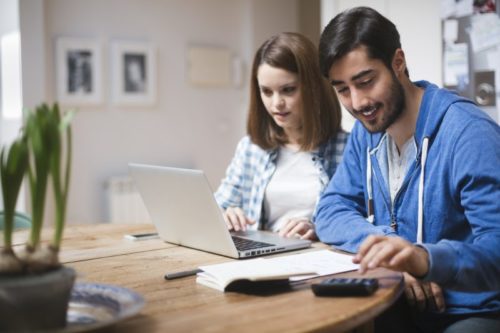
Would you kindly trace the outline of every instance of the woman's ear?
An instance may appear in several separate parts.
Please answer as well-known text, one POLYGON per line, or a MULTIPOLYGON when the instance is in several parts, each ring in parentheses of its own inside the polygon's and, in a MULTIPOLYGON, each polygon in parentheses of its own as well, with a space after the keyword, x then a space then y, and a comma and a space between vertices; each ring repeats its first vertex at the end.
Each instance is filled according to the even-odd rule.
POLYGON ((405 75, 406 63, 404 52, 401 48, 397 48, 395 52, 393 57, 392 64, 392 68, 396 76, 399 77, 402 75, 405 75))

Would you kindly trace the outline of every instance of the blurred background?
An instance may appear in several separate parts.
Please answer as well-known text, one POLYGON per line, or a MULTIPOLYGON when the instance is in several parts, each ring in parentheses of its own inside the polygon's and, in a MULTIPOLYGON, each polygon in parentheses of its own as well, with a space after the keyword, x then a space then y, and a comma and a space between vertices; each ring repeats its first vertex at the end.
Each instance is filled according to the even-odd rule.
MULTIPOLYGON (((317 44, 322 27, 342 9, 359 5, 370 5, 395 22, 400 32, 412 80, 425 79, 442 86, 442 26, 440 0, 376 0, 370 1, 310 0, 0 0, 0 35, 2 39, 2 60, 0 139, 4 145, 17 135, 21 122, 22 108, 31 108, 43 102, 60 101, 64 109, 75 108, 77 112, 73 122, 73 165, 67 217, 69 223, 126 222, 147 220, 127 175, 129 162, 203 169, 215 191, 233 154, 237 142, 245 133, 249 73, 254 52, 265 39, 278 32, 291 31, 303 33, 317 44), (59 90, 65 81, 63 74, 70 70, 60 55, 80 47, 83 59, 91 53, 92 88, 90 94, 59 90), (139 98, 135 99, 134 92, 119 92, 121 77, 119 55, 125 53, 142 61, 139 69, 149 85, 137 90, 139 98), (139 95, 146 89, 148 96, 139 95)), ((345 116, 342 126, 348 131, 352 126, 352 118, 345 116)), ((19 210, 27 210, 27 197, 19 203, 19 210)), ((47 214, 50 222, 52 202, 50 197, 47 214)))

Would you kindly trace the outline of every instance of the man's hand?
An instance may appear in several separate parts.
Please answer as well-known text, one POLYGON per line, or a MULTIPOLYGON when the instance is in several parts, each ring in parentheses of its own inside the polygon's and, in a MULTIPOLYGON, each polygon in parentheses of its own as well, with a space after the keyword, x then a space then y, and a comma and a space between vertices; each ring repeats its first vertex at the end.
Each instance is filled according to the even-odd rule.
POLYGON ((291 218, 286 224, 279 232, 280 236, 287 237, 287 238, 298 237, 302 239, 316 240, 317 239, 314 228, 314 224, 306 218, 291 218))
POLYGON ((224 219, 229 230, 241 231, 240 230, 244 231, 247 229, 247 225, 251 225, 256 223, 255 221, 251 220, 247 217, 242 209, 238 207, 228 207, 223 213, 224 219))
POLYGON ((426 250, 412 244, 400 237, 392 237, 371 235, 362 243, 356 256, 354 257, 353 262, 360 264, 359 272, 363 274, 369 269, 373 269, 379 267, 383 267, 394 270, 408 273, 416 277, 422 277, 426 275, 429 269, 428 254, 426 250))
POLYGON ((405 295, 408 302, 411 307, 414 307, 421 312, 425 310, 432 311, 443 312, 445 309, 445 303, 441 288, 436 284, 432 282, 421 282, 409 274, 404 272, 405 290, 405 295))
POLYGON ((367 270, 379 267, 383 267, 394 270, 404 272, 405 282, 405 294, 410 306, 416 307, 420 311, 428 310, 441 312, 445 310, 445 306, 444 299, 441 288, 436 283, 430 282, 420 282, 414 277, 421 277, 426 275, 429 268, 427 251, 420 247, 414 245, 405 240, 400 237, 392 237, 371 235, 362 244, 352 262, 359 263, 360 267, 359 271, 363 274, 367 270))

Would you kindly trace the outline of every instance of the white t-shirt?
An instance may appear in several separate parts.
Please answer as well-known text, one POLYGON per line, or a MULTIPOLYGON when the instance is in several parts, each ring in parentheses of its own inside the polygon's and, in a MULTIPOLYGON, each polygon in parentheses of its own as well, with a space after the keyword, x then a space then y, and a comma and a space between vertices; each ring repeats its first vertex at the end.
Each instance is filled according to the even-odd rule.
POLYGON ((393 204, 396 195, 400 189, 407 172, 412 161, 416 158, 417 148, 414 138, 412 137, 403 145, 401 153, 399 152, 396 144, 390 135, 387 135, 387 148, 388 170, 389 176, 388 182, 391 199, 391 203, 393 204))
POLYGON ((287 223, 290 218, 304 218, 311 220, 317 201, 321 187, 319 178, 320 176, 318 168, 314 166, 313 155, 309 152, 304 152, 284 147, 280 147, 278 154, 276 169, 267 186, 264 197, 265 222, 264 227, 267 230, 278 231, 287 223))

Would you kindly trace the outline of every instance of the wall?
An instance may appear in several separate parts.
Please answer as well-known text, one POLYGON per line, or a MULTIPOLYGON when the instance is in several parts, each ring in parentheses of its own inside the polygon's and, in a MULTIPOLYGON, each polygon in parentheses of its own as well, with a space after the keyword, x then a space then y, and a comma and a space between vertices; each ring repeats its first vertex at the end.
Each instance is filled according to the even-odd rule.
MULTIPOLYGON (((0 41, 5 35, 19 31, 19 22, 18 0, 4 0, 0 2, 0 41)), ((0 71, 0 143, 2 145, 9 140, 13 133, 8 132, 12 132, 11 127, 14 131, 18 128, 17 124, 12 124, 11 121, 4 119, 3 114, 4 112, 2 106, 2 86, 4 83, 1 78, 2 73, 0 71)), ((0 210, 3 209, 3 198, 0 190, 0 210)), ((2 56, 0 52, 0 63, 2 60, 2 56)), ((0 70, 2 70, 0 66, 0 70)))
POLYGON ((18 0, 2 0, 0 3, 0 35, 16 31, 18 31, 19 27, 19 15, 18 0))
MULTIPOLYGON (((213 187, 217 187, 233 154, 236 143, 244 133, 246 116, 247 76, 242 87, 203 89, 191 87, 186 81, 185 55, 189 44, 227 47, 246 64, 246 75, 256 47, 272 34, 284 30, 297 31, 297 1, 279 0, 168 0, 20 0, 25 3, 26 11, 21 11, 21 17, 37 16, 46 23, 39 31, 46 43, 30 53, 46 56, 45 65, 25 72, 26 76, 42 77, 46 74, 45 96, 38 100, 55 100, 54 51, 56 37, 89 37, 97 40, 102 44, 103 56, 104 102, 96 107, 81 107, 73 122, 74 150, 70 197, 68 207, 68 220, 77 223, 107 221, 104 183, 109 177, 127 174, 127 163, 137 162, 204 169, 213 187), (109 42, 115 39, 144 40, 152 42, 158 50, 158 103, 152 108, 117 108, 110 103, 110 66, 109 42), (43 8, 27 8, 32 1, 43 8)), ((26 61, 22 66, 30 66, 26 61)))
POLYGON ((319 0, 299 0, 298 4, 300 13, 299 18, 299 31, 309 38, 315 45, 319 44, 320 31, 321 27, 321 9, 319 0))
MULTIPOLYGON (((213 187, 217 186, 232 156, 238 139, 244 134, 248 88, 246 83, 250 64, 255 50, 267 37, 278 32, 304 30, 304 21, 311 27, 310 19, 300 16, 305 0, 19 0, 23 70, 23 102, 29 108, 43 101, 55 101, 54 62, 55 39, 60 36, 90 37, 100 41, 103 48, 104 103, 96 107, 81 108, 74 121, 74 145, 73 172, 68 210, 68 220, 77 223, 107 221, 104 183, 109 177, 127 174, 127 163, 138 162, 200 168, 205 170, 213 187), (117 108, 110 103, 109 42, 118 38, 123 39, 152 41, 158 48, 158 102, 153 108, 117 108), (225 46, 245 62, 244 86, 221 89, 202 89, 190 87, 186 80, 185 57, 187 46, 193 44, 225 46)), ((413 79, 425 78, 440 84, 441 58, 438 2, 430 0, 400 2, 395 0, 377 1, 363 1, 378 7, 398 24, 413 79)), ((322 25, 327 17, 332 18, 339 8, 361 4, 362 1, 321 0, 321 8, 334 8, 330 13, 322 13, 322 25)))
MULTIPOLYGON (((0 41, 4 42, 4 38, 8 36, 19 32, 19 5, 18 0, 2 0, 0 3, 0 41)), ((3 95, 7 90, 8 86, 8 82, 4 82, 4 77, 2 76, 6 74, 5 72, 0 74, 0 143, 2 144, 10 142, 17 137, 18 130, 21 125, 19 119, 10 117, 4 117, 8 110, 3 110, 6 101, 3 95)), ((3 53, 0 53, 0 59, 2 66, 7 59, 1 59, 3 53)), ((0 203, 0 207, 4 207, 2 203, 0 203)), ((0 72, 2 69, 0 66, 0 72)))
MULTIPOLYGON (((411 1, 405 0, 321 0, 321 10, 322 28, 337 14, 346 9, 358 6, 368 6, 374 8, 392 21, 396 26, 400 34, 402 47, 405 52, 407 63, 410 73, 410 78, 415 81, 425 79, 442 87, 442 67, 441 60, 442 48, 441 44, 440 1, 432 0, 411 1)), ((343 115, 343 127, 349 131, 355 121, 345 109, 343 115)))

